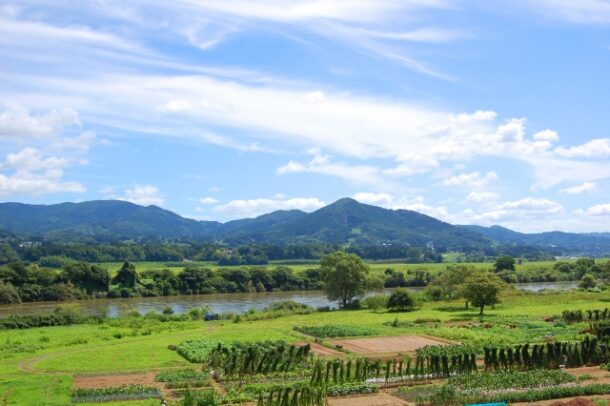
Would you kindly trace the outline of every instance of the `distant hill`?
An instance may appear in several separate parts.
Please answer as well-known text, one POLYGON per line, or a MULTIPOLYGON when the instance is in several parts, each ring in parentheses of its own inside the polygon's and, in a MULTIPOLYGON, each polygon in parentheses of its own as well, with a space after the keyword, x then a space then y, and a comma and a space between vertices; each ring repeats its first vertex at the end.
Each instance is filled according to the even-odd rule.
POLYGON ((147 241, 188 240, 223 242, 232 244, 251 243, 287 244, 305 242, 320 242, 338 244, 371 245, 394 243, 465 252, 484 251, 503 245, 541 247, 565 254, 586 253, 598 255, 610 253, 610 233, 597 233, 581 234, 558 232, 531 234, 520 233, 498 226, 489 227, 452 225, 423 214, 407 210, 391 210, 360 203, 353 199, 345 198, 311 213, 307 213, 297 210, 277 211, 254 218, 231 221, 223 224, 215 221, 199 221, 182 217, 170 211, 154 206, 145 207, 122 201, 107 200, 47 205, 33 205, 17 203, 0 203, 0 232, 17 235, 23 238, 41 238, 51 241, 72 242, 95 241, 147 241))
MULTIPOLYGON (((275 243, 279 242, 290 243, 319 241, 329 243, 368 245, 394 242, 419 246, 442 246, 449 249, 470 250, 490 245, 491 241, 480 234, 459 228, 426 215, 407 210, 390 210, 360 203, 350 198, 343 198, 325 207, 311 213, 295 212, 286 212, 274 222, 264 224, 260 227, 251 227, 253 220, 241 220, 229 223, 235 228, 225 235, 226 240, 237 242, 253 241, 275 243), (246 229, 241 224, 251 226, 246 229)), ((277 216, 277 212, 266 216, 277 216)))
POLYGON ((143 207, 129 202, 113 200, 102 200, 77 203, 65 203, 50 205, 33 205, 17 203, 0 203, 0 225, 3 230, 24 236, 41 237, 49 240, 66 241, 81 241, 89 237, 96 240, 138 240, 148 238, 172 239, 181 238, 213 239, 221 223, 213 222, 200 222, 182 217, 170 211, 154 206, 143 207))
POLYGON ((594 255, 601 255, 610 253, 610 233, 571 233, 556 231, 540 233, 521 233, 499 226, 484 227, 473 225, 460 226, 460 227, 478 233, 496 241, 502 243, 514 244, 528 246, 535 246, 558 250, 567 253, 576 253, 594 255))

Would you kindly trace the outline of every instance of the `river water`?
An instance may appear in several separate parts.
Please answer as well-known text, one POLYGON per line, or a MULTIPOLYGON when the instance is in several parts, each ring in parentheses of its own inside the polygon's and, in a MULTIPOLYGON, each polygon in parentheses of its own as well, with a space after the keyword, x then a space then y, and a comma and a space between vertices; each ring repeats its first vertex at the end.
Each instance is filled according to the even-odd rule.
MULTIPOLYGON (((143 314, 149 311, 161 312, 165 307, 171 307, 175 313, 183 313, 192 308, 202 307, 208 305, 217 313, 231 312, 242 313, 251 309, 260 310, 275 302, 286 300, 291 300, 315 307, 333 306, 337 303, 329 302, 323 291, 296 291, 290 292, 229 293, 223 294, 188 295, 161 297, 118 299, 94 299, 75 302, 83 312, 90 314, 99 314, 106 313, 110 318, 135 310, 143 314)), ((35 302, 16 305, 0 305, 0 317, 16 314, 30 314, 51 311, 57 307, 58 302, 35 302)), ((542 283, 534 283, 516 284, 518 289, 534 292, 544 289, 567 290, 577 287, 578 282, 544 282, 542 283)), ((410 290, 415 291, 422 288, 411 288, 410 290)), ((388 288, 385 293, 392 292, 388 288)))

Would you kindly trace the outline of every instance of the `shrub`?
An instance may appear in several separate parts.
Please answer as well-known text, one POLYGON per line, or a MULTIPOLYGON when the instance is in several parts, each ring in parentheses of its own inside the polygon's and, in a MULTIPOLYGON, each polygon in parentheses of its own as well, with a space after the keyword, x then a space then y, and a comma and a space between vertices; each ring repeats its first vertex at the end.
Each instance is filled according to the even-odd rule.
POLYGON ((413 309, 416 305, 415 299, 411 296, 410 292, 405 289, 396 289, 390 296, 387 302, 387 308, 392 311, 409 311, 413 309))
POLYGON ((140 385, 124 385, 119 387, 97 388, 83 388, 75 389, 72 393, 72 403, 95 402, 103 402, 129 400, 147 399, 152 398, 161 398, 161 393, 159 388, 140 385))
POLYGON ((379 387, 377 385, 369 383, 351 383, 345 384, 332 386, 327 389, 327 395, 332 397, 352 395, 355 394, 364 394, 375 393, 379 391, 379 387))
POLYGON ((13 315, 0 319, 0 328, 5 329, 23 329, 52 326, 63 326, 79 324, 94 323, 101 323, 105 318, 101 316, 86 316, 72 309, 58 307, 53 312, 28 315, 13 315))
POLYGON ((343 325, 323 325, 321 326, 302 326, 294 327, 295 330, 308 335, 321 338, 347 337, 354 336, 367 336, 376 334, 376 331, 367 327, 343 325))
POLYGON ((3 281, 0 281, 0 304, 4 304, 21 303, 21 299, 17 291, 12 284, 8 283, 5 284, 3 281))
POLYGON ((216 348, 219 343, 218 341, 200 340, 190 340, 181 343, 176 349, 177 353, 192 363, 203 363, 211 352, 216 348))
POLYGON ((376 312, 381 309, 386 308, 388 301, 388 296, 381 294, 376 295, 372 295, 367 297, 363 300, 364 305, 368 308, 376 312))
POLYGON ((184 396, 180 402, 180 406, 216 406, 220 405, 220 399, 214 390, 210 389, 211 390, 196 391, 192 391, 188 390, 184 392, 184 396))

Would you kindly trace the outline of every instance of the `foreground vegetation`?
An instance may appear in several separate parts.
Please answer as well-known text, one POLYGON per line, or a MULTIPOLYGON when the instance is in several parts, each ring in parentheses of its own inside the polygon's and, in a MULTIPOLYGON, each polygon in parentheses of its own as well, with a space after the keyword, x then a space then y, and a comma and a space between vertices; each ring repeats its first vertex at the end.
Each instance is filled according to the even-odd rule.
MULTIPOLYGON (((0 330, 0 399, 7 399, 7 404, 20 405, 40 404, 63 405, 70 403, 73 392, 71 381, 75 375, 143 371, 165 372, 158 380, 181 381, 178 377, 166 374, 171 371, 200 370, 176 351, 169 350, 187 342, 216 343, 208 346, 207 353, 217 347, 217 343, 256 342, 267 340, 281 340, 287 343, 310 340, 310 336, 297 331, 295 327, 310 326, 340 326, 355 329, 342 334, 360 334, 363 330, 374 331, 376 335, 425 334, 462 342, 484 360, 484 348, 506 348, 524 343, 579 342, 584 338, 582 331, 589 328, 589 322, 564 323, 560 317, 565 310, 604 309, 608 296, 603 292, 571 292, 539 294, 515 293, 501 297, 501 303, 480 318, 477 310, 465 310, 462 301, 423 302, 413 311, 400 313, 378 310, 374 312, 368 309, 297 314, 286 311, 280 317, 259 319, 243 317, 226 320, 206 321, 187 318, 180 320, 139 317, 134 316, 66 326, 33 328, 26 331, 10 329, 0 330)), ((244 384, 235 386, 228 385, 228 393, 234 400, 244 396, 258 401, 257 383, 252 381, 246 394, 244 384)), ((311 376, 302 376, 288 368, 280 373, 296 381, 310 382, 311 376)), ((179 372, 194 382, 201 381, 200 386, 209 385, 205 377, 189 372, 179 372)), ((158 404, 158 401, 139 400, 121 404, 158 404)), ((385 380, 386 366, 380 364, 379 379, 385 380)), ((356 390, 343 387, 333 389, 336 394, 356 390)), ((355 376, 356 360, 350 367, 350 376, 355 376)), ((400 368, 403 375, 408 367, 406 358, 400 368)), ((203 354, 196 362, 204 362, 207 355, 203 354)), ((333 387, 333 368, 331 364, 330 380, 333 387)), ((343 368, 343 375, 347 377, 347 362, 343 368)), ((415 369, 416 363, 413 358, 410 371, 415 369)), ((397 365, 389 368, 392 376, 397 365)), ((315 363, 310 366, 312 374, 315 363)), ((337 378, 341 369, 338 365, 337 378)))

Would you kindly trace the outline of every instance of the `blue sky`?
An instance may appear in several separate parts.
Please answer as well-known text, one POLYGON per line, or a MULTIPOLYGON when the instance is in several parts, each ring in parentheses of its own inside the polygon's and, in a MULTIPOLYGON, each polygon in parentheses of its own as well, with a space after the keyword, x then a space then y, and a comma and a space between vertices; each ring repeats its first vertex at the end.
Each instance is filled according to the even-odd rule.
POLYGON ((416 210, 455 224, 498 224, 526 232, 557 230, 587 232, 610 231, 610 77, 610 1, 602 0, 468 0, 292 0, 67 1, 0 1, 0 200, 45 204, 96 199, 122 199, 145 205, 155 204, 191 218, 225 220, 254 216, 282 208, 312 211, 345 196, 384 207, 416 210))

